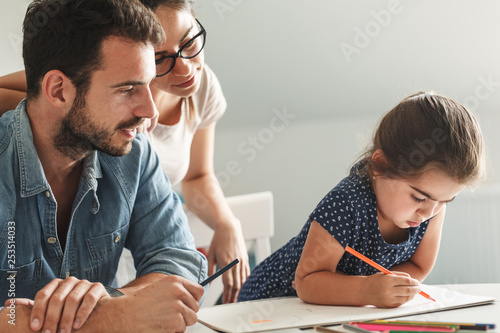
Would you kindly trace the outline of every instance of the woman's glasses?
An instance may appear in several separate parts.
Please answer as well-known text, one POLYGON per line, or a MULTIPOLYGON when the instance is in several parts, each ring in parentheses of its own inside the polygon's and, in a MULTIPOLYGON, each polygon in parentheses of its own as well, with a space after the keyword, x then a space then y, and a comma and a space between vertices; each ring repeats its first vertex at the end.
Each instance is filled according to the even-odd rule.
POLYGON ((156 77, 161 77, 169 73, 175 66, 176 59, 180 57, 184 59, 190 59, 196 57, 203 49, 205 44, 206 36, 206 30, 196 18, 196 21, 202 30, 198 33, 179 49, 179 50, 176 54, 166 55, 159 53, 156 54, 156 77))

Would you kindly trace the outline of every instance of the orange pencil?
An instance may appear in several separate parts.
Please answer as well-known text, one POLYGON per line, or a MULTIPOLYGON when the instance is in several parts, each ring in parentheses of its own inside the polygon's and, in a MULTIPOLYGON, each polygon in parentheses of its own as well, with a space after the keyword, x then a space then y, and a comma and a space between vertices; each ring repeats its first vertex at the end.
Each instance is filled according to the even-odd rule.
MULTIPOLYGON (((348 246, 346 246, 345 250, 363 261, 368 264, 377 269, 385 274, 386 274, 397 275, 380 265, 376 263, 370 259, 348 246)), ((426 293, 422 291, 421 290, 419 294, 426 298, 435 302, 436 302, 431 296, 426 293)))

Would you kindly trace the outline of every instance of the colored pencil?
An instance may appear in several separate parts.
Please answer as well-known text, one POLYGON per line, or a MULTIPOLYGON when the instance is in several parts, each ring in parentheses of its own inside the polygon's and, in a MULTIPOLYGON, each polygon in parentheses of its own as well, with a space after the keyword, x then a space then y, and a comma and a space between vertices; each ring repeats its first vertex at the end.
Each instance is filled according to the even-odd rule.
POLYGON ((390 331, 385 331, 382 333, 443 333, 440 331, 429 331, 427 330, 423 331, 413 330, 409 331, 399 330, 388 330, 390 331))
POLYGON ((315 325, 314 329, 318 332, 327 333, 344 333, 344 332, 337 330, 325 327, 316 327, 315 325))
POLYGON ((358 333, 372 333, 372 331, 361 328, 353 325, 347 324, 343 324, 342 327, 348 330, 358 333))
POLYGON ((463 323, 441 322, 435 322, 417 321, 395 320, 388 321, 386 320, 377 320, 373 321, 367 321, 370 322, 391 323, 398 324, 421 325, 425 325, 448 326, 458 326, 459 330, 472 330, 483 331, 496 328, 496 324, 473 323, 463 323))
POLYGON ((240 260, 236 259, 230 263, 212 275, 202 282, 200 284, 201 286, 205 286, 216 278, 218 277, 231 268, 235 265, 239 263, 239 261, 240 260))
POLYGON ((420 325, 415 325, 396 323, 398 324, 389 323, 385 323, 375 322, 377 323, 369 322, 355 322, 349 324, 357 327, 372 331, 380 331, 384 332, 389 331, 417 331, 421 332, 425 331, 432 332, 455 332, 458 328, 458 326, 442 326, 420 325))
MULTIPOLYGON (((353 249, 348 246, 345 249, 347 252, 355 256, 373 267, 386 274, 396 275, 396 274, 388 270, 382 266, 376 263, 370 259, 353 249)), ((435 302, 437 302, 431 296, 426 293, 420 290, 419 294, 426 298, 435 302)))

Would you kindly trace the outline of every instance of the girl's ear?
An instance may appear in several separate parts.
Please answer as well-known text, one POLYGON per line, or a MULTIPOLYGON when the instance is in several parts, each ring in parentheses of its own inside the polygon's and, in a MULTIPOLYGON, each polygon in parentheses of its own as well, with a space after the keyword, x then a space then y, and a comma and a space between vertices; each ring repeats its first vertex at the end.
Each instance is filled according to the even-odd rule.
MULTIPOLYGON (((387 163, 387 161, 386 157, 384 153, 381 149, 377 149, 373 154, 371 158, 371 160, 375 162, 377 164, 382 165, 387 163)), ((373 171, 373 176, 379 176, 379 174, 377 171, 373 171)))

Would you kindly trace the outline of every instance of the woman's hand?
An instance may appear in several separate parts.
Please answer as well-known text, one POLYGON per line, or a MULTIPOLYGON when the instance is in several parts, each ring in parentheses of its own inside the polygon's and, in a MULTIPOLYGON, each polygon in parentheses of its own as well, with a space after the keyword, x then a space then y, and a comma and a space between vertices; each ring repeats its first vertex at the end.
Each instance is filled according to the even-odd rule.
POLYGON ((216 265, 221 268, 228 264, 237 258, 241 262, 237 266, 232 268, 226 273, 222 275, 224 288, 223 295, 223 303, 231 303, 236 302, 242 285, 246 280, 250 272, 248 255, 244 239, 243 238, 239 221, 231 223, 220 224, 215 228, 208 254, 208 276, 214 274, 216 265))

